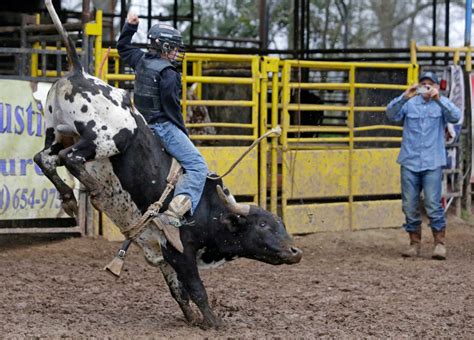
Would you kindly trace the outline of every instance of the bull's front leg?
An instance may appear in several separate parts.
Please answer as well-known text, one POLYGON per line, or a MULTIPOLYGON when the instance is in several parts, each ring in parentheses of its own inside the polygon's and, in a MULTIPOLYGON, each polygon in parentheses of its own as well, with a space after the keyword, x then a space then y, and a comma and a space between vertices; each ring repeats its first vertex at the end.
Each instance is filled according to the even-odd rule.
POLYGON ((58 191, 62 202, 62 206, 64 210, 69 216, 73 217, 78 215, 78 205, 72 189, 64 182, 58 174, 56 169, 60 164, 58 154, 60 151, 64 149, 63 144, 54 142, 54 130, 48 128, 46 136, 45 148, 34 156, 34 161, 40 168, 45 176, 51 181, 58 191))
POLYGON ((58 155, 61 164, 63 164, 73 176, 77 178, 85 187, 91 196, 91 201, 98 210, 103 210, 100 203, 100 195, 102 192, 102 185, 92 176, 87 171, 85 165, 86 162, 94 159, 96 155, 96 147, 94 143, 88 140, 82 139, 70 147, 60 151, 58 155))
POLYGON ((161 251, 160 244, 166 243, 165 238, 161 231, 158 230, 154 224, 149 224, 147 228, 138 236, 135 242, 142 249, 146 261, 151 265, 155 267, 159 267, 170 290, 171 294, 178 304, 182 311, 186 319, 190 323, 194 323, 198 321, 197 315, 192 310, 189 303, 190 299, 189 295, 184 288, 181 282, 178 280, 176 272, 171 265, 164 260, 161 251))
POLYGON ((181 309, 187 321, 192 324, 196 323, 198 321, 197 316, 192 310, 189 303, 190 297, 188 293, 184 288, 182 283, 178 279, 176 271, 166 261, 162 259, 158 265, 170 290, 171 294, 181 309))
POLYGON ((176 255, 186 257, 187 261, 186 262, 178 261, 171 262, 177 274, 178 280, 182 283, 184 288, 188 293, 192 301, 196 304, 203 316, 203 326, 206 328, 210 327, 219 328, 222 324, 222 320, 216 316, 209 305, 207 293, 200 277, 195 259, 195 256, 192 257, 176 253, 176 255))

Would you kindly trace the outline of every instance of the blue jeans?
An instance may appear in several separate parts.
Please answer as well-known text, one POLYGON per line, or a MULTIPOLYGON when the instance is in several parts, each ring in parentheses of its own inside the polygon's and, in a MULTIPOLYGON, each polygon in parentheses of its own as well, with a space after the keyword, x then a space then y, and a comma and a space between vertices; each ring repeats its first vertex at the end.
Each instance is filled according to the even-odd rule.
POLYGON ((157 123, 150 126, 153 132, 159 136, 167 152, 177 159, 184 170, 184 174, 177 183, 174 192, 174 196, 184 194, 190 197, 192 203, 191 214, 192 215, 198 204, 202 194, 208 172, 208 167, 203 157, 186 134, 177 127, 172 122, 165 122, 163 123, 157 123))
POLYGON ((419 208, 420 196, 422 189, 424 193, 424 205, 430 221, 430 227, 434 230, 439 231, 445 228, 446 224, 444 210, 441 205, 442 181, 442 168, 440 167, 433 170, 427 170, 419 172, 414 172, 402 166, 401 169, 402 208, 406 218, 406 222, 403 226, 407 232, 419 232, 422 222, 419 208))

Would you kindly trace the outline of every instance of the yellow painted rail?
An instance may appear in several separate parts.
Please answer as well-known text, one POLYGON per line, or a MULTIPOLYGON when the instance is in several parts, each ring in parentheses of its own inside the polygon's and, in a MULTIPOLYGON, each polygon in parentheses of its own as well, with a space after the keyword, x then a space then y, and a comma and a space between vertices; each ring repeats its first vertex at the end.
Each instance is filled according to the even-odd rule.
MULTIPOLYGON (((386 108, 382 106, 355 106, 356 90, 363 89, 380 91, 393 90, 402 91, 415 82, 418 76, 418 65, 412 64, 320 62, 314 61, 286 60, 279 63, 281 75, 281 96, 278 107, 281 108, 280 123, 283 130, 280 140, 281 148, 281 213, 290 230, 294 232, 319 229, 311 223, 324 223, 313 218, 325 207, 329 210, 334 208, 333 215, 339 208, 331 203, 308 204, 292 203, 296 199, 298 203, 303 199, 331 200, 335 197, 346 200, 344 213, 339 216, 333 216, 334 220, 346 225, 351 229, 359 228, 355 222, 362 205, 355 202, 355 196, 362 192, 357 186, 363 173, 358 171, 365 161, 369 166, 367 175, 372 178, 376 172, 384 168, 389 160, 391 167, 396 167, 393 149, 387 149, 390 158, 384 156, 385 150, 374 152, 369 148, 367 152, 357 152, 356 143, 370 143, 379 142, 400 144, 401 137, 357 136, 356 133, 366 131, 401 131, 402 127, 386 125, 355 126, 355 115, 367 112, 378 112, 382 115, 386 108), (301 112, 301 116, 309 111, 345 113, 345 126, 311 126, 291 125, 290 120, 290 112, 301 112), (339 91, 346 92, 347 104, 320 104, 294 103, 291 94, 291 89, 339 91), (398 70, 406 70, 406 80, 405 84, 372 83, 356 82, 356 74, 363 69, 398 70), (348 81, 335 83, 299 81, 295 75, 310 71, 342 72, 348 81), (318 175, 327 173, 327 181, 318 175), (332 178, 331 172, 339 173, 337 177, 332 178), (363 154, 362 163, 357 158, 363 154), (299 220, 301 225, 293 225, 299 220)), ((377 189, 390 183, 392 190, 387 193, 394 194, 399 193, 399 189, 397 173, 388 172, 389 176, 381 182, 374 181, 377 189)), ((277 190, 271 190, 272 201, 278 193, 277 190)), ((272 165, 276 163, 277 154, 272 154, 272 165)), ((277 212, 277 206, 271 205, 272 212, 277 212)), ((272 182, 280 179, 272 177, 272 182)), ((390 209, 394 206, 391 201, 390 209)))

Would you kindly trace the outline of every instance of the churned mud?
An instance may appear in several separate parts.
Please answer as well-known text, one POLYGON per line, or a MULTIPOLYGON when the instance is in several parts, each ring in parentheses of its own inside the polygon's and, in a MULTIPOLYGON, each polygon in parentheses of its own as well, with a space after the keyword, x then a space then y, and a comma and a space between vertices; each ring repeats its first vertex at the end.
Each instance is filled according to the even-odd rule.
POLYGON ((432 240, 428 228, 424 227, 422 258, 402 259, 399 252, 406 243, 406 235, 398 229, 327 233, 295 237, 296 244, 305 251, 302 263, 291 266, 274 266, 243 259, 229 263, 217 269, 201 272, 212 306, 225 322, 221 330, 206 330, 187 324, 158 270, 147 265, 136 247, 132 248, 126 264, 127 271, 117 281, 101 270, 112 257, 119 245, 99 239, 46 237, 0 236, 0 338, 38 337, 43 338, 173 338, 280 337, 285 338, 346 337, 355 338, 443 337, 472 339, 474 335, 474 226, 451 217, 448 235, 448 260, 443 262, 431 260, 432 240))

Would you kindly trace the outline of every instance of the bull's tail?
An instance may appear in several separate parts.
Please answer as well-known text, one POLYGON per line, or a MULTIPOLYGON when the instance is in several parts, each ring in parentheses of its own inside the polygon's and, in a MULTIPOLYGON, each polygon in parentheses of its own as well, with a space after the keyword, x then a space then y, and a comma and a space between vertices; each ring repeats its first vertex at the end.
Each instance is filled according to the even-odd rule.
POLYGON ((51 17, 56 28, 60 34, 65 45, 69 61, 69 66, 72 71, 79 71, 83 68, 79 58, 76 50, 73 43, 68 34, 65 30, 52 4, 52 0, 45 0, 46 7, 51 17))

